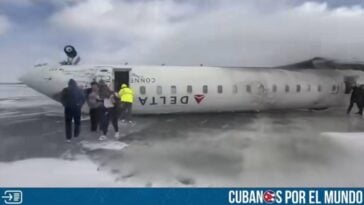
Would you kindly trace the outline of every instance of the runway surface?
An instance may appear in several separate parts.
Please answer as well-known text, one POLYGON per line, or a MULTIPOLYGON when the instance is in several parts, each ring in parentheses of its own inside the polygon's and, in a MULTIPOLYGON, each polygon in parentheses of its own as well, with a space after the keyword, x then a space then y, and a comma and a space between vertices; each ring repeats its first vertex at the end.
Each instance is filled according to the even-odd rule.
POLYGON ((143 187, 176 186, 210 186, 214 187, 229 186, 364 186, 364 158, 364 119, 353 114, 349 116, 345 114, 345 108, 337 108, 324 111, 313 112, 301 110, 283 112, 206 114, 184 115, 142 116, 135 117, 135 126, 120 123, 123 138, 116 140, 112 138, 113 132, 111 126, 109 141, 101 143, 97 141, 98 135, 89 131, 89 123, 87 116, 83 117, 81 136, 70 144, 65 143, 64 134, 63 110, 60 105, 22 85, 0 85, 0 186, 133 186, 143 187))

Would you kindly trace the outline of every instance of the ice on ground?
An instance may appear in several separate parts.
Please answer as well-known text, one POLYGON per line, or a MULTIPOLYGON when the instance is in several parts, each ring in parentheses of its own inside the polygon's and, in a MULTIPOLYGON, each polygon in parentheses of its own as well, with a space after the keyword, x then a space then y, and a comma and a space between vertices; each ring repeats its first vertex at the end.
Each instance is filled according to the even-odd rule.
POLYGON ((0 85, 0 108, 7 109, 12 108, 33 107, 48 105, 58 105, 58 103, 24 85, 0 85))
POLYGON ((85 155, 79 155, 71 160, 67 159, 45 158, 36 158, 11 162, 5 163, 0 163, 0 187, 139 187, 162 186, 172 186, 177 187, 182 185, 178 180, 179 180, 186 184, 190 183, 191 179, 181 177, 176 180, 163 177, 152 177, 148 178, 143 176, 138 176, 138 173, 132 172, 128 172, 128 169, 121 172, 117 170, 106 170, 101 167, 92 161, 85 155))
POLYGON ((333 140, 342 145, 346 145, 352 148, 356 148, 363 149, 364 147, 364 132, 324 132, 320 134, 333 140))
POLYGON ((41 94, 26 86, 27 85, 17 84, 0 84, 0 99, 18 98, 21 97, 28 97, 41 96, 41 94))
POLYGON ((30 159, 8 163, 0 163, 0 187, 15 187, 19 186, 26 187, 71 187, 93 187, 112 186, 115 182, 114 178, 109 174, 98 170, 98 166, 85 157, 81 156, 76 160, 68 160, 48 158, 44 158, 30 159))
POLYGON ((0 100, 0 108, 8 109, 9 108, 16 108, 31 107, 35 107, 49 105, 58 105, 58 103, 50 99, 43 96, 42 97, 24 100, 25 99, 14 99, 0 100))
POLYGON ((113 140, 99 141, 87 141, 85 140, 80 142, 80 145, 84 148, 91 151, 94 150, 102 149, 111 150, 121 150, 127 147, 129 145, 123 142, 113 140))

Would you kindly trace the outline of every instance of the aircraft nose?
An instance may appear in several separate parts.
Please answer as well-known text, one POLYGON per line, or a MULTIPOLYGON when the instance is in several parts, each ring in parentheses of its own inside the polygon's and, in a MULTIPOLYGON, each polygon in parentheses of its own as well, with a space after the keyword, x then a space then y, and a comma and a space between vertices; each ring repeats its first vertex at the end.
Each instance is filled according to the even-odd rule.
POLYGON ((20 82, 26 84, 26 75, 24 74, 22 74, 18 79, 20 82))
POLYGON ((28 71, 24 73, 17 79, 22 83, 27 84, 29 84, 29 81, 31 74, 32 76, 31 71, 28 71))
POLYGON ((38 80, 40 79, 37 79, 37 73, 35 69, 32 69, 28 71, 21 75, 21 76, 17 79, 21 82, 25 84, 30 87, 32 87, 34 83, 38 80))

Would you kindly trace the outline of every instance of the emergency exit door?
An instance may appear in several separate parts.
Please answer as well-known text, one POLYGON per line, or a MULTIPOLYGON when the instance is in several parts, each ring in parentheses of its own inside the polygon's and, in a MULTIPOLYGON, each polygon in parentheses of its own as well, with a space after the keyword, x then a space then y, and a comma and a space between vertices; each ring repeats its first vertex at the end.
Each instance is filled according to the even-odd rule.
POLYGON ((129 75, 130 69, 114 69, 114 90, 116 91, 120 90, 122 84, 125 84, 129 86, 129 75))

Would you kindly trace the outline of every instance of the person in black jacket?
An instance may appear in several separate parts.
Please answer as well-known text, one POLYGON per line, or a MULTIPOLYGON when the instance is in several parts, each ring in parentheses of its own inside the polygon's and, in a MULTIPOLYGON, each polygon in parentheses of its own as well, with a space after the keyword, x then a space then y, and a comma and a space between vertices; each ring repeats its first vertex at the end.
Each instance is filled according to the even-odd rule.
POLYGON ((361 84, 358 89, 359 90, 358 94, 359 98, 358 96, 358 102, 357 102, 359 110, 357 114, 362 115, 363 115, 364 99, 364 84, 361 84))
POLYGON ((350 102, 349 106, 347 110, 347 114, 350 114, 352 108, 354 104, 356 104, 359 110, 356 114, 362 114, 363 110, 362 105, 362 98, 363 92, 360 87, 359 87, 356 85, 354 85, 352 89, 352 93, 351 95, 350 102))
POLYGON ((80 133, 81 117, 81 109, 85 101, 85 98, 84 93, 77 85, 76 81, 72 79, 70 79, 68 83, 68 87, 63 89, 61 96, 61 101, 64 107, 65 121, 65 126, 67 143, 68 141, 69 143, 72 137, 72 121, 74 121, 74 131, 73 133, 74 137, 78 137, 80 133))

